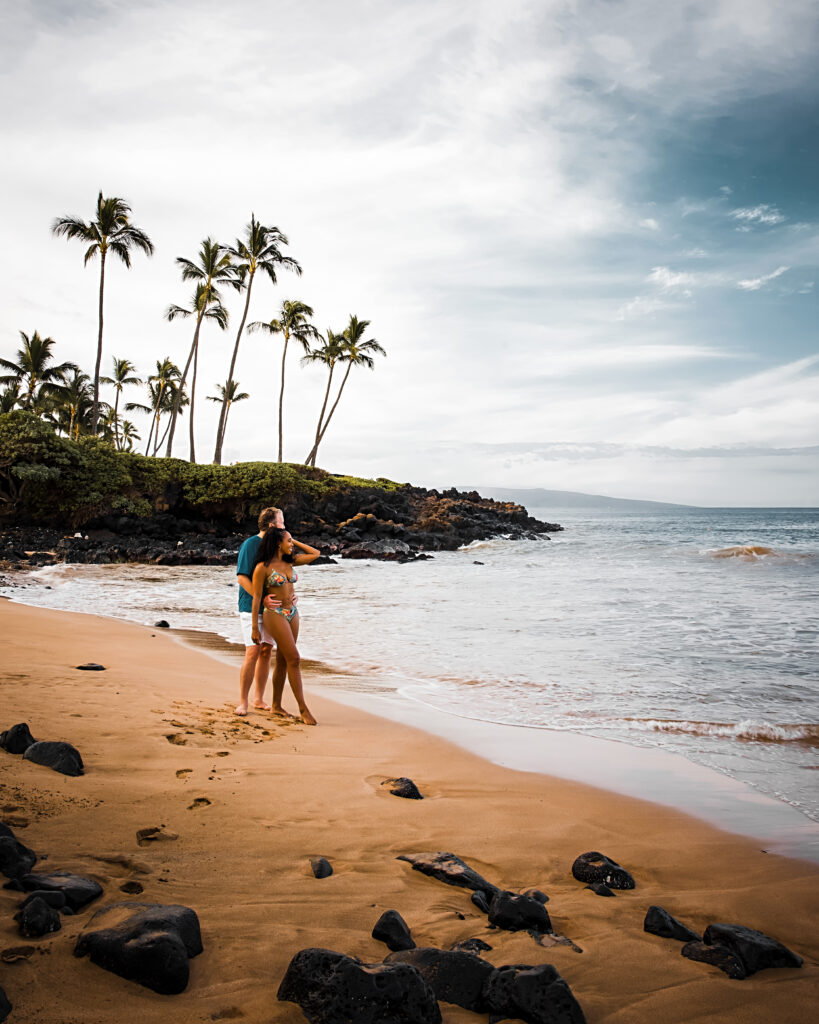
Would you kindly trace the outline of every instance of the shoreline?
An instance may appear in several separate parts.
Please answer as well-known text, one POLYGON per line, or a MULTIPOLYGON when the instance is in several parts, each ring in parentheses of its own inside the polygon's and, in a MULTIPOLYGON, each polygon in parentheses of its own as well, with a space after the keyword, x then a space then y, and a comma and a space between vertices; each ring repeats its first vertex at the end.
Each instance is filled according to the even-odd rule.
MULTIPOLYGON (((306 946, 325 946, 374 964, 388 951, 369 934, 382 911, 395 908, 406 919, 418 945, 444 948, 469 937, 483 937, 493 948, 483 955, 493 964, 552 963, 569 984, 591 1024, 625 1024, 656 1019, 668 1024, 745 1021, 749 1014, 793 1024, 810 1019, 819 982, 819 945, 813 923, 819 910, 819 869, 806 862, 763 852, 752 841, 728 834, 672 809, 559 778, 497 766, 445 740, 314 693, 320 676, 308 670, 305 683, 321 725, 314 729, 259 714, 240 720, 231 714, 236 668, 182 644, 167 631, 0 601, 4 726, 27 720, 36 738, 68 740, 81 751, 87 774, 72 779, 0 751, 3 815, 12 817, 18 838, 46 859, 42 870, 63 869, 94 877, 105 889, 100 903, 62 921, 62 930, 34 941, 35 957, 0 967, 0 982, 11 1000, 17 1024, 101 1024, 137 1018, 145 1024, 180 1022, 227 1019, 304 1024, 301 1010, 274 997, 291 956, 306 946), (126 899, 120 887, 136 883, 144 890, 139 900, 192 906, 200 918, 205 952, 191 961, 190 986, 171 1001, 72 956, 74 942, 98 906, 126 899), (532 886, 547 892, 554 929, 580 947, 538 945, 527 933, 492 930, 465 892, 424 877, 396 860, 399 854, 450 849, 494 883, 519 891, 532 886), (648 906, 661 905, 699 932, 712 922, 729 921, 759 929, 796 951, 806 961, 800 970, 765 970, 739 983, 707 965, 680 957, 680 944, 642 931, 648 906), (571 862, 588 850, 601 850, 635 875, 636 888, 603 900, 571 877, 571 862), (382 783, 397 776, 413 777, 425 799, 406 802, 390 795, 382 783), (311 856, 328 857, 335 872, 327 879, 312 877, 311 856), (139 845, 136 832, 159 826, 170 841, 139 845), (77 672, 74 666, 93 660, 106 666, 105 672, 77 672)), ((22 944, 13 917, 21 895, 0 889, 0 949, 22 944)), ((487 1018, 442 1003, 444 1024, 466 1024, 487 1018)))

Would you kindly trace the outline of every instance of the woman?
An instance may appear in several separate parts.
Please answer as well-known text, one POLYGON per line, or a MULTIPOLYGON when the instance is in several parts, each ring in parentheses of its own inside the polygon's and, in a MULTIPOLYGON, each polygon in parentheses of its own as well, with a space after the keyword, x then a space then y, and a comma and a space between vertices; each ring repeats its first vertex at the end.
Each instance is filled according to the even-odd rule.
POLYGON ((296 643, 299 631, 299 617, 294 595, 294 587, 297 577, 294 566, 308 564, 321 555, 318 549, 294 540, 286 529, 270 527, 262 538, 252 579, 253 601, 251 617, 253 643, 258 644, 261 639, 258 619, 264 597, 271 595, 282 601, 278 607, 263 609, 263 625, 275 641, 277 651, 273 682, 274 710, 279 709, 286 674, 298 705, 302 720, 306 725, 317 725, 316 720, 307 707, 304 699, 300 666, 300 658, 296 643))

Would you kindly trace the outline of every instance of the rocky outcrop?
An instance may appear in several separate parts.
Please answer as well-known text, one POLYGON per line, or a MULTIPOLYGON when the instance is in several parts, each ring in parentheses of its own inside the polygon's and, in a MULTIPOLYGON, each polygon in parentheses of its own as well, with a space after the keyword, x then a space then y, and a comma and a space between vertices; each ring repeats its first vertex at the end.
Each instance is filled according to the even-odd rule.
POLYGON ((549 915, 542 902, 529 896, 497 889, 489 905, 488 918, 490 925, 509 931, 533 931, 540 934, 552 933, 552 928, 549 915))
POLYGON ((337 1024, 354 1021, 358 1024, 441 1024, 441 1015, 434 993, 414 965, 401 963, 366 964, 356 958, 322 948, 308 948, 300 951, 292 959, 277 992, 278 1000, 297 1003, 310 1024, 337 1024))
POLYGON ((476 1013, 486 1012, 489 1008, 483 993, 494 970, 493 965, 472 953, 460 951, 451 951, 428 947, 394 952, 385 958, 385 963, 401 963, 410 964, 416 968, 433 991, 437 1000, 455 1004, 476 1013))
POLYGON ((0 823, 0 873, 11 879, 18 879, 30 872, 37 860, 36 853, 17 840, 11 828, 3 823, 0 823))
MULTIPOLYGON (((340 486, 317 498, 304 494, 287 498, 271 493, 268 503, 282 506, 289 529, 299 538, 319 548, 324 556, 402 561, 412 561, 431 551, 452 550, 475 541, 503 535, 515 539, 545 538, 562 527, 533 519, 521 505, 482 498, 477 492, 427 490, 407 484, 390 489, 340 486)), ((0 567, 21 568, 68 562, 92 564, 138 562, 166 565, 226 565, 234 563, 239 544, 257 529, 255 518, 244 508, 198 511, 186 506, 178 496, 165 509, 144 517, 110 515, 88 521, 67 537, 61 529, 9 525, 0 536, 0 567)))
POLYGON ((0 748, 11 754, 20 755, 24 753, 27 748, 36 742, 30 731, 27 723, 19 723, 0 733, 0 748))
POLYGON ((186 988, 189 978, 189 960, 203 951, 198 917, 192 909, 178 905, 165 905, 125 902, 105 907, 95 913, 76 943, 73 955, 80 957, 88 955, 94 964, 161 994, 178 994, 186 988))
POLYGON ((39 741, 30 745, 23 754, 23 759, 49 768, 64 775, 75 777, 84 774, 84 765, 79 751, 69 743, 61 741, 39 741))
POLYGON ((724 947, 731 951, 742 963, 748 976, 766 968, 798 968, 802 966, 802 958, 777 941, 759 931, 741 925, 729 924, 711 924, 706 928, 703 939, 706 944, 724 947))
POLYGON ((103 889, 95 880, 63 871, 55 871, 48 874, 36 874, 32 873, 21 876, 20 881, 25 891, 30 892, 40 890, 61 892, 65 897, 67 906, 74 912, 80 910, 88 904, 102 895, 103 889))
POLYGON ((489 900, 499 891, 498 887, 485 879, 460 858, 451 852, 437 852, 399 855, 397 859, 411 864, 413 869, 450 885, 483 892, 489 900))
POLYGON ((684 942, 693 941, 699 941, 700 937, 698 934, 668 913, 664 908, 655 905, 648 908, 644 922, 644 931, 666 938, 669 938, 684 942))
POLYGON ((484 993, 495 1021, 510 1018, 522 1020, 530 1024, 585 1024, 585 1016, 568 985, 553 966, 549 964, 533 965, 507 965, 495 969, 489 977, 484 993))

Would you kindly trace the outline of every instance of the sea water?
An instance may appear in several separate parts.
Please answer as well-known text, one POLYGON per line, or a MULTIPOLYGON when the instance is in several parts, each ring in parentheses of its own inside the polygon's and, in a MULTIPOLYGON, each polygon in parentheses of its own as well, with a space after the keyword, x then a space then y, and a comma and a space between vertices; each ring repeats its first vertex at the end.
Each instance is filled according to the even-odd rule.
MULTIPOLYGON (((609 512, 530 508, 530 513, 566 527, 549 539, 518 542, 497 538, 406 565, 355 560, 300 569, 301 655, 351 674, 335 685, 380 695, 395 693, 426 706, 431 716, 439 710, 474 719, 598 737, 675 752, 787 803, 819 822, 819 509, 677 509, 652 512, 609 512)), ((213 632, 238 643, 235 572, 229 567, 87 566, 59 565, 28 574, 26 586, 6 589, 5 596, 31 604, 112 616, 148 624, 165 617, 175 627, 213 632)))

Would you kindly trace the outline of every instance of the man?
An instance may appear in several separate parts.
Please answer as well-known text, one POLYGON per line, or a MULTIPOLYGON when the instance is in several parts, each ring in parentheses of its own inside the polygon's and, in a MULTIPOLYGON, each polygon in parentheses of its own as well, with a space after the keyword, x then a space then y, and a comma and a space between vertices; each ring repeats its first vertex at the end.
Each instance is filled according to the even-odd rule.
MULTIPOLYGON (((243 542, 239 550, 237 565, 238 599, 238 608, 245 650, 245 656, 240 671, 240 701, 236 708, 236 715, 246 716, 251 685, 255 678, 254 708, 267 711, 272 709, 263 699, 270 671, 270 661, 274 642, 260 618, 261 643, 254 645, 252 637, 253 628, 252 617, 252 577, 261 540, 270 527, 284 529, 283 511, 274 507, 262 509, 258 519, 259 532, 243 542)), ((282 603, 269 595, 264 602, 265 607, 274 607, 282 603)), ((274 710, 281 712, 281 694, 274 694, 274 710)))

